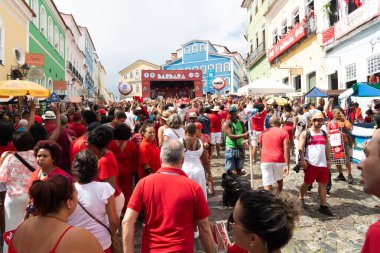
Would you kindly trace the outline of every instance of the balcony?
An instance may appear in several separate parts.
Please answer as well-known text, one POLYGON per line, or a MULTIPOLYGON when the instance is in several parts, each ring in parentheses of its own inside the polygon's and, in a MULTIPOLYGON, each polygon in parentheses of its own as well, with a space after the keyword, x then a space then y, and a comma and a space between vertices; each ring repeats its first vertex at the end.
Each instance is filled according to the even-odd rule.
POLYGON ((265 55, 265 47, 264 43, 260 43, 257 48, 249 55, 246 61, 246 65, 248 69, 249 68, 251 67, 259 60, 265 55))
POLYGON ((79 81, 83 83, 83 78, 80 74, 79 72, 73 65, 69 60, 67 63, 68 69, 79 81))

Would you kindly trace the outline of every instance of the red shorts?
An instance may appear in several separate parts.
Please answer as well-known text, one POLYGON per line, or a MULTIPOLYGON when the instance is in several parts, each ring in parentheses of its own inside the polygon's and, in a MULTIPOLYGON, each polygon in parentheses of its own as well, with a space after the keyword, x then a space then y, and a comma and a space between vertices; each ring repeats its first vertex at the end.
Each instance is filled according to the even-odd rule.
POLYGON ((326 184, 328 183, 329 175, 329 169, 326 167, 319 167, 311 165, 312 164, 307 163, 307 168, 308 169, 304 170, 304 183, 305 183, 309 185, 313 184, 314 181, 317 181, 319 183, 326 184))

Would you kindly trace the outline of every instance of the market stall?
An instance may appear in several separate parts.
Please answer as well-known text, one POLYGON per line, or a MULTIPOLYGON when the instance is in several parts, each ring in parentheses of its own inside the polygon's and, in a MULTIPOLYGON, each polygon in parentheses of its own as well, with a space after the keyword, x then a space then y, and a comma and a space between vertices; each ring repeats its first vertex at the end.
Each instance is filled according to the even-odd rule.
POLYGON ((237 93, 241 95, 286 95, 284 94, 295 92, 295 88, 285 84, 273 79, 269 78, 261 78, 243 87, 238 89, 237 93))

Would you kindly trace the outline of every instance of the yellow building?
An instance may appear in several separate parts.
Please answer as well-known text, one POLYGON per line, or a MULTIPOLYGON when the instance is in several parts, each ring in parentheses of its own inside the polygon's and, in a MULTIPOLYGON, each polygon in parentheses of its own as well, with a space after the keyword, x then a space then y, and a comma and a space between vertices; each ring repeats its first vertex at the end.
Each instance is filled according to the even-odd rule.
POLYGON ((23 74, 27 69, 26 65, 24 65, 25 61, 26 54, 28 50, 28 43, 29 37, 28 33, 29 29, 29 23, 37 16, 24 0, 4 0, 0 2, 0 80, 23 78, 23 74), (23 64, 25 68, 21 68, 23 64))
MULTIPOLYGON (((142 92, 141 73, 142 70, 160 70, 160 66, 140 59, 125 68, 119 72, 119 81, 122 83, 128 82, 131 85, 133 89, 132 93, 128 95, 128 97, 137 96, 142 96, 142 92)), ((126 96, 120 95, 120 99, 122 99, 126 96)))

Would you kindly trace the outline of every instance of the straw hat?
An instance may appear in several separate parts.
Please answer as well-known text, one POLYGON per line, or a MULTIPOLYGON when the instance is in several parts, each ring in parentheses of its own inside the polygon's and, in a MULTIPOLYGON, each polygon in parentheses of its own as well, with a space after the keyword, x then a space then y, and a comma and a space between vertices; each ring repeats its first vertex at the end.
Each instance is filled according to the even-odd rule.
POLYGON ((212 111, 216 111, 216 112, 220 111, 220 110, 219 106, 215 106, 210 110, 212 111))
POLYGON ((171 112, 165 111, 161 114, 161 118, 166 121, 167 121, 171 114, 169 113, 171 112))

